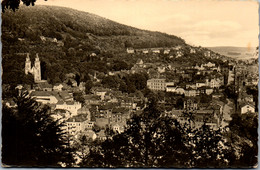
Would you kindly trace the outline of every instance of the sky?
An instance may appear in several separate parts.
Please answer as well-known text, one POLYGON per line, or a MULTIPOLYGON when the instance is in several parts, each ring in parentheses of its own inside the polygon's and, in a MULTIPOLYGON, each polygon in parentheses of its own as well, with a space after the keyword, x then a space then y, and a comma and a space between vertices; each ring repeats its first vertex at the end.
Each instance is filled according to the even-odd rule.
POLYGON ((123 24, 143 29, 154 31, 158 31, 178 36, 184 39, 190 45, 207 47, 220 46, 254 47, 258 46, 258 39, 259 29, 258 25, 259 21, 258 16, 258 2, 255 0, 177 0, 46 0, 37 0, 35 4, 62 6, 71 8, 95 14, 123 24))

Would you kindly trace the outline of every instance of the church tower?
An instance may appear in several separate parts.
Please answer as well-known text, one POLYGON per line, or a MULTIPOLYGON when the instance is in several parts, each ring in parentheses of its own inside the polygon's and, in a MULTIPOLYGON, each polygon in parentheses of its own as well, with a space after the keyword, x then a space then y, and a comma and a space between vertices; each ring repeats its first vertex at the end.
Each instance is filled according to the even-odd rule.
POLYGON ((26 74, 31 73, 31 63, 29 55, 29 53, 27 53, 27 55, 25 63, 25 74, 28 75, 26 74))
POLYGON ((37 52, 34 65, 34 81, 37 82, 41 81, 41 69, 39 57, 37 52))

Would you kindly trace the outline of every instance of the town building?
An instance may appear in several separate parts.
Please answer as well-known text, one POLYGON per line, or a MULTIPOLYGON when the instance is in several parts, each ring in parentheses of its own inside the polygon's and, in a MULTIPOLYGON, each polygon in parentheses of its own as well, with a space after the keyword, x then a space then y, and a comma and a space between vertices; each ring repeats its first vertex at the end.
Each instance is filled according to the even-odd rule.
POLYGON ((45 91, 32 91, 30 94, 30 96, 36 100, 38 102, 45 104, 54 104, 59 103, 57 102, 61 99, 60 98, 56 93, 45 91))
POLYGON ((193 99, 188 99, 184 101, 184 104, 183 109, 188 111, 191 110, 197 110, 198 109, 198 105, 197 101, 196 101, 193 99))
POLYGON ((165 79, 150 79, 148 80, 147 81, 147 87, 151 90, 160 91, 164 91, 166 87, 166 84, 165 79))
POLYGON ((133 48, 127 48, 127 50, 126 50, 128 54, 132 54, 135 53, 135 52, 133 48))
POLYGON ((255 113, 255 106, 252 104, 248 102, 249 103, 242 103, 240 107, 241 112, 239 113, 244 114, 249 112, 254 113, 255 113))
POLYGON ((63 85, 61 83, 57 83, 59 84, 55 84, 53 87, 53 90, 56 91, 62 91, 63 85))
POLYGON ((78 115, 74 116, 68 119, 65 124, 66 125, 66 129, 68 134, 73 136, 79 133, 84 131, 86 127, 86 124, 88 120, 87 115, 78 115))
POLYGON ((77 102, 73 102, 69 101, 71 102, 65 102, 61 101, 56 104, 56 109, 61 109, 70 111, 72 116, 77 115, 78 108, 79 110, 81 107, 81 103, 77 102))

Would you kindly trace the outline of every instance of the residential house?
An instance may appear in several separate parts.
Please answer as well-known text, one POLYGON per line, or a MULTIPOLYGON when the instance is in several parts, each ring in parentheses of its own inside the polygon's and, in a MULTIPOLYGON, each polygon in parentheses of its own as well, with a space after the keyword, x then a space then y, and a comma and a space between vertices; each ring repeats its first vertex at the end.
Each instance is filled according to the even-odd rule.
POLYGON ((144 63, 142 59, 138 59, 136 63, 137 68, 138 67, 142 67, 140 68, 144 67, 144 63))
POLYGON ((202 79, 201 81, 197 81, 196 84, 196 89, 202 87, 206 86, 206 84, 202 79))
POLYGON ((73 95, 73 94, 66 91, 58 91, 60 92, 56 92, 62 100, 66 102, 71 101, 73 101, 74 100, 73 95))
POLYGON ((126 50, 128 54, 132 54, 135 53, 134 49, 130 47, 131 48, 127 48, 127 50, 126 50))
POLYGON ((153 49, 152 52, 155 53, 159 54, 160 52, 160 50, 158 49, 153 49))
POLYGON ((126 120, 130 118, 130 110, 126 108, 122 108, 118 107, 120 108, 113 108, 112 113, 110 116, 110 122, 126 122, 126 120))
POLYGON ((183 47, 179 45, 171 48, 174 50, 179 50, 183 47))
POLYGON ((167 85, 166 88, 166 92, 176 92, 177 87, 172 85, 167 85))
POLYGON ((191 47, 190 52, 192 54, 196 53, 196 51, 193 47, 192 49, 191 47))
POLYGON ((58 103, 58 102, 61 98, 56 94, 58 93, 54 93, 49 91, 32 91, 30 94, 31 97, 33 98, 38 102, 45 104, 54 104, 58 103))
POLYGON ((77 110, 77 115, 80 115, 84 114, 88 116, 88 120, 90 121, 91 119, 91 115, 88 107, 86 106, 84 106, 80 108, 77 110))
POLYGON ((164 73, 166 68, 165 66, 161 66, 159 67, 158 68, 158 72, 160 73, 164 73))
POLYGON ((246 103, 244 103, 240 104, 241 115, 242 114, 244 114, 249 112, 254 113, 255 113, 255 107, 252 103, 248 102, 246 103))
POLYGON ((80 82, 79 87, 78 85, 79 90, 84 92, 85 90, 86 83, 84 82, 80 82))
POLYGON ((137 104, 137 103, 134 102, 134 98, 130 97, 127 97, 123 98, 120 102, 120 106, 124 108, 133 109, 135 109, 137 104))
POLYGON ((85 129, 93 129, 93 128, 95 124, 96 123, 92 121, 89 121, 85 122, 85 129))
POLYGON ((74 116, 68 119, 65 124, 67 132, 68 132, 68 134, 73 136, 84 131, 85 129, 85 125, 88 120, 87 116, 85 115, 76 115, 78 116, 74 116))
POLYGON ((78 109, 82 108, 81 107, 81 103, 77 102, 73 102, 69 101, 70 102, 63 102, 61 101, 56 104, 56 109, 61 109, 70 111, 72 116, 78 115, 77 114, 78 109))
POLYGON ((208 86, 212 88, 219 88, 222 84, 220 79, 216 79, 214 78, 212 79, 208 80, 210 79, 206 79, 206 86, 208 86))
POLYGON ((150 52, 146 49, 141 51, 144 53, 142 54, 148 54, 150 52))
POLYGON ((125 122, 119 122, 121 123, 118 122, 116 123, 112 123, 111 126, 114 132, 116 132, 120 134, 120 133, 124 132, 124 131, 126 124, 125 122))
POLYGON ((168 86, 174 86, 175 83, 173 82, 166 82, 165 85, 168 86))
POLYGON ((212 95, 213 100, 214 99, 218 99, 222 97, 224 95, 221 93, 214 92, 212 95))
POLYGON ((100 130, 97 134, 96 132, 97 138, 98 139, 102 141, 106 140, 107 139, 107 135, 105 134, 105 130, 101 129, 103 130, 100 130))
POLYGON ((183 52, 181 51, 177 51, 176 54, 176 58, 182 57, 183 56, 183 52))
POLYGON ((207 86, 205 93, 208 95, 211 95, 212 94, 214 90, 212 88, 208 88, 207 86))
POLYGON ((185 94, 185 90, 183 88, 179 87, 176 89, 176 93, 179 94, 185 94))
POLYGON ((185 90, 185 96, 188 97, 193 97, 197 95, 197 91, 195 89, 189 88, 185 90))
POLYGON ((205 53, 204 51, 204 56, 207 57, 211 57, 211 52, 210 51, 206 51, 205 53))
POLYGON ((215 63, 208 62, 208 63, 202 65, 205 67, 209 67, 210 68, 215 67, 215 63))
POLYGON ((100 96, 95 95, 91 94, 87 95, 84 95, 85 103, 89 105, 99 105, 101 103, 101 99, 100 96))
POLYGON ((183 109, 185 110, 189 110, 187 111, 192 110, 197 110, 198 108, 198 102, 194 99, 188 99, 184 101, 184 104, 183 109))
POLYGON ((38 83, 35 88, 36 90, 47 91, 52 91, 52 87, 53 89, 52 85, 46 82, 42 82, 44 83, 38 83))
POLYGON ((53 90, 56 91, 62 91, 63 85, 59 83, 57 85, 56 83, 53 87, 53 90))
POLYGON ((41 41, 45 42, 46 40, 47 39, 43 36, 40 36, 41 41))
POLYGON ((196 89, 197 89, 197 85, 195 84, 187 84, 185 85, 187 90, 189 88, 196 89))
POLYGON ((92 89, 91 87, 91 92, 95 95, 100 96, 100 99, 102 100, 106 99, 105 98, 106 93, 110 91, 109 89, 100 87, 93 87, 92 89))
POLYGON ((170 49, 165 49, 163 53, 165 54, 169 54, 170 53, 170 49))

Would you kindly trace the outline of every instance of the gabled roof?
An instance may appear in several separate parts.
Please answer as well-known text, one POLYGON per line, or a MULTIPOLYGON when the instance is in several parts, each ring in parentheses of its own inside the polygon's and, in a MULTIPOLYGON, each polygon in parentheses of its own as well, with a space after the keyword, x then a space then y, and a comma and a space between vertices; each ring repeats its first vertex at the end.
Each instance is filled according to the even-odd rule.
POLYGON ((100 130, 97 134, 96 132, 97 136, 102 137, 106 137, 105 130, 101 129, 103 130, 100 130))
POLYGON ((57 99, 57 92, 51 91, 33 91, 29 94, 32 96, 55 96, 57 99))
POLYGON ((43 83, 41 83, 37 84, 38 87, 43 89, 44 88, 52 88, 52 85, 45 82, 43 83))
POLYGON ((103 126, 104 127, 109 124, 109 119, 107 118, 96 118, 96 124, 97 126, 101 126, 102 127, 103 126))
POLYGON ((68 99, 73 98, 73 96, 66 91, 61 91, 59 92, 58 93, 58 94, 61 98, 65 100, 68 99))
POLYGON ((67 120, 67 122, 83 122, 87 120, 88 120, 88 115, 86 114, 79 114, 81 115, 77 115, 72 117, 67 120))
POLYGON ((128 111, 129 111, 129 109, 121 107, 117 108, 113 108, 112 113, 124 113, 128 111))
POLYGON ((198 110, 196 111, 196 115, 201 114, 213 114, 214 112, 214 110, 212 109, 210 110, 198 110))
POLYGON ((248 105, 254 108, 255 108, 254 104, 251 102, 241 102, 240 105, 241 108, 248 105))

